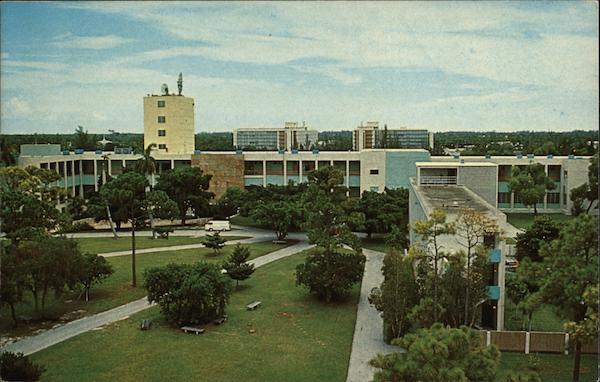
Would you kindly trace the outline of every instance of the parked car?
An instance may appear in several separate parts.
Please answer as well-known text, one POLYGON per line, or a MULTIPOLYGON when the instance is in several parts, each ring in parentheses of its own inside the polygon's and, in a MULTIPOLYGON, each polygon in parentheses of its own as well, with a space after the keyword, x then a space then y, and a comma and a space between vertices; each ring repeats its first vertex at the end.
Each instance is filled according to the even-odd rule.
POLYGON ((205 230, 208 231, 230 231, 231 229, 231 224, 229 221, 225 220, 212 220, 205 224, 205 230))
POLYGON ((519 265, 519 261, 515 259, 506 259, 505 263, 505 267, 507 271, 516 271, 519 265))

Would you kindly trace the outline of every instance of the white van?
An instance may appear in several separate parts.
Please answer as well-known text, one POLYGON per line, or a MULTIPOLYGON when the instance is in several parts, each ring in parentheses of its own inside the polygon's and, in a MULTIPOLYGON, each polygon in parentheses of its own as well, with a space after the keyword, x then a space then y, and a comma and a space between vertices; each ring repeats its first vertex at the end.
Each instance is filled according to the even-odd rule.
POLYGON ((205 224, 205 230, 208 231, 231 231, 231 225, 229 221, 225 220, 212 220, 205 224))

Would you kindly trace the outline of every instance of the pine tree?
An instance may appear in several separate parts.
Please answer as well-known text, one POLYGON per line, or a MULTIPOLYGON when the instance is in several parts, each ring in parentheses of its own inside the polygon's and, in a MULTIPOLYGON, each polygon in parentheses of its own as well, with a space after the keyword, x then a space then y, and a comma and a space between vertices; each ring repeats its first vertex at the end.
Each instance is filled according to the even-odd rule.
POLYGON ((250 276, 254 271, 254 265, 247 262, 248 257, 250 256, 250 252, 248 247, 242 246, 238 243, 231 254, 223 265, 223 267, 227 272, 227 273, 232 279, 236 280, 236 288, 238 285, 240 280, 244 280, 250 277, 250 276))
POLYGON ((214 234, 205 236, 201 241, 207 248, 213 249, 213 253, 214 255, 218 255, 221 249, 224 247, 226 240, 220 236, 219 232, 215 232, 214 234))

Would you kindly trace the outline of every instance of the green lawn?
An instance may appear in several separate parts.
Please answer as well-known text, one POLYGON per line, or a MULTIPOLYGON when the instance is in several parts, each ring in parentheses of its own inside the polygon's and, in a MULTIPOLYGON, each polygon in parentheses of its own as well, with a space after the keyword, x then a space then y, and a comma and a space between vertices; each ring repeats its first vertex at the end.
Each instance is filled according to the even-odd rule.
POLYGON ((162 381, 167 378, 173 381, 341 381, 345 381, 351 348, 360 286, 356 284, 348 301, 326 305, 311 297, 304 288, 295 287, 294 267, 302 261, 304 255, 298 254, 261 267, 233 293, 227 311, 230 319, 222 326, 207 325, 204 335, 186 334, 168 326, 155 307, 102 329, 86 333, 35 354, 32 359, 48 369, 43 376, 43 381, 81 381, 85 380, 104 381, 162 381), (152 319, 152 328, 145 332, 139 330, 140 319, 152 319), (244 305, 256 300, 262 301, 262 305, 256 311, 247 311, 244 305), (248 328, 256 329, 256 334, 249 334, 248 328))
MULTIPOLYGON (((533 214, 525 213, 507 213, 507 221, 514 226, 521 229, 527 229, 533 224, 534 216, 533 214)), ((547 216, 551 218, 555 221, 560 224, 568 222, 574 218, 574 216, 561 214, 562 213, 548 214, 541 214, 541 213, 537 216, 547 216)))
MULTIPOLYGON (((505 382, 508 374, 514 370, 524 369, 525 366, 536 360, 539 366, 540 374, 542 381, 555 382, 572 382, 571 376, 573 367, 573 354, 568 355, 545 353, 539 353, 528 355, 521 353, 503 352, 496 380, 499 382, 505 382)), ((580 382, 589 382, 596 381, 598 371, 597 367, 598 359, 596 355, 582 355, 580 382)))
MULTIPOLYGON (((127 234, 123 234, 117 239, 110 237, 80 238, 73 239, 77 241, 82 252, 97 253, 103 253, 127 250, 131 249, 131 237, 128 232, 127 234)), ((195 244, 201 244, 201 237, 176 236, 170 236, 169 239, 153 239, 150 237, 140 236, 136 236, 136 249, 140 249, 180 245, 195 244)), ((244 239, 248 237, 242 236, 231 236, 221 235, 228 240, 244 239)))
MULTIPOLYGON (((566 321, 557 316, 553 309, 550 305, 544 304, 532 315, 532 323, 531 327, 533 331, 556 331, 560 332, 564 331, 563 325, 566 321)), ((507 297, 505 305, 505 330, 523 330, 522 323, 523 322, 521 313, 516 310, 516 305, 507 297)), ((527 325, 527 320, 525 320, 525 325, 527 325)))
MULTIPOLYGON (((175 251, 169 251, 141 254, 136 257, 138 285, 135 289, 131 285, 131 256, 123 256, 107 258, 113 267, 115 272, 101 284, 94 286, 91 291, 89 303, 77 298, 79 293, 67 293, 57 300, 52 293, 47 298, 45 316, 55 320, 66 313, 84 309, 85 314, 101 312, 145 296, 146 292, 143 286, 143 270, 149 267, 165 265, 169 263, 191 263, 201 260, 212 262, 222 262, 235 247, 231 245, 225 247, 219 256, 214 256, 211 250, 204 248, 175 251)), ((57 322, 49 321, 24 325, 14 328, 8 309, 4 306, 0 311, 0 334, 5 335, 24 335, 29 334, 36 329, 51 326, 57 322)), ((249 244, 252 258, 258 257, 293 244, 293 242, 284 245, 267 242, 249 244)), ((17 315, 23 315, 34 316, 34 309, 30 293, 26 293, 27 302, 17 305, 17 315)))
POLYGON ((370 239, 366 238, 362 238, 361 241, 363 248, 365 248, 377 251, 386 253, 388 248, 386 244, 385 243, 385 238, 372 238, 370 239))

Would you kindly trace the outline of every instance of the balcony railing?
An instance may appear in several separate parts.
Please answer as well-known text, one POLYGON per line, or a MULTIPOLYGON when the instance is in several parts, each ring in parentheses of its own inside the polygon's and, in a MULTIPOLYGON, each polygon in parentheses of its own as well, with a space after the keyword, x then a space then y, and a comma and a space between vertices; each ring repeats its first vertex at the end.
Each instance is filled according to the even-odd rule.
POLYGON ((457 176, 444 176, 440 175, 440 176, 421 175, 420 178, 420 184, 423 185, 456 185, 457 183, 457 176))

